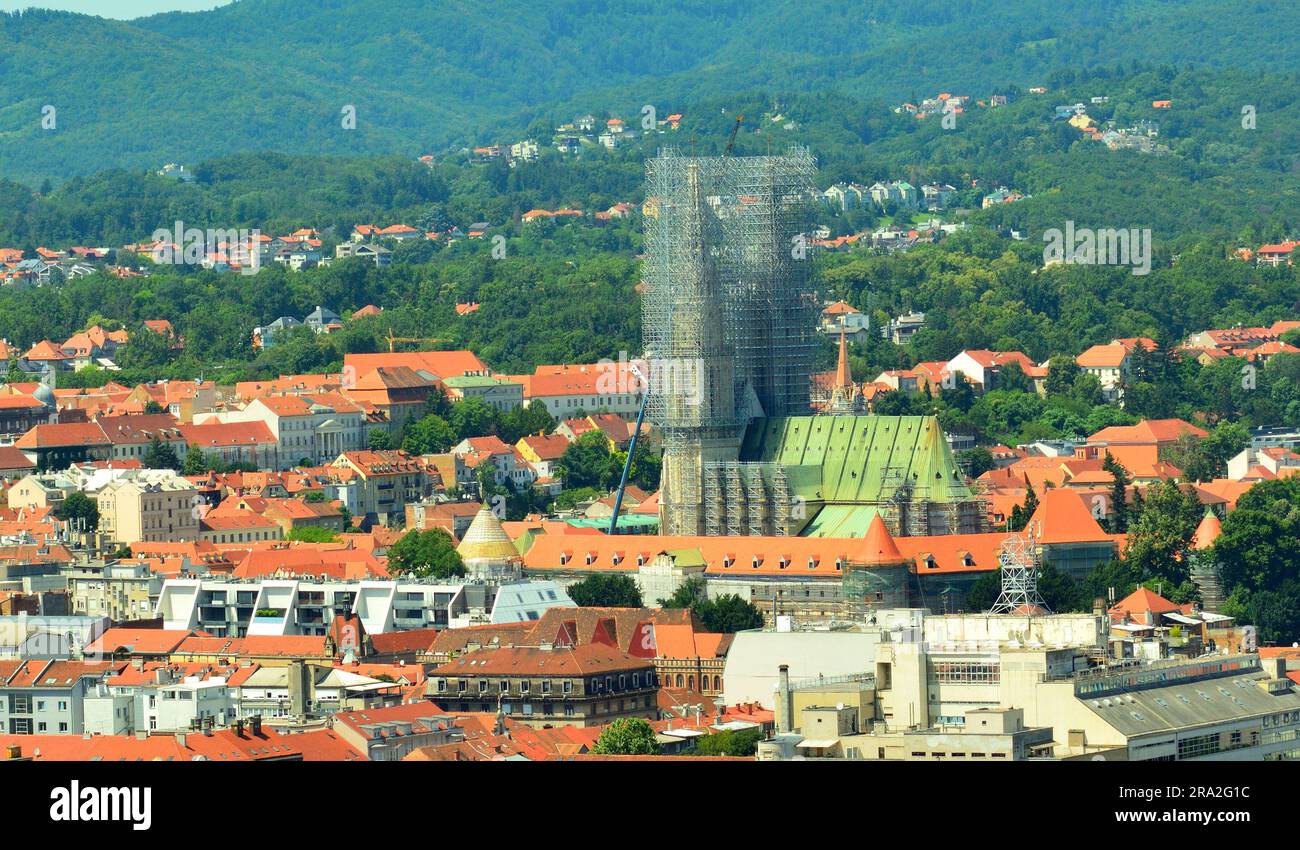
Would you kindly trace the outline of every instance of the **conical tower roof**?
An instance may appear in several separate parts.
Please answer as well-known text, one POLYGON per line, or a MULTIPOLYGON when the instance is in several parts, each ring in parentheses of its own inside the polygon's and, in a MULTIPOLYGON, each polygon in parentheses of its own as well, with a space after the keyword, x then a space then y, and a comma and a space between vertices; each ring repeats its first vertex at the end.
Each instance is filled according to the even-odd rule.
POLYGON ((877 512, 872 519, 860 550, 862 563, 871 566, 900 565, 907 561, 898 548, 881 515, 877 512))
POLYGON ((1208 511, 1198 526, 1192 540, 1192 548, 1199 551, 1210 548, 1221 534, 1222 529, 1220 520, 1212 511, 1208 511))
POLYGON ((519 558, 518 551, 506 533, 500 521, 486 505, 477 513, 456 550, 463 560, 510 560, 519 558))
POLYGON ((835 382, 835 389, 846 390, 851 388, 853 384, 852 374, 848 354, 847 342, 845 332, 841 329, 839 341, 838 359, 835 382))

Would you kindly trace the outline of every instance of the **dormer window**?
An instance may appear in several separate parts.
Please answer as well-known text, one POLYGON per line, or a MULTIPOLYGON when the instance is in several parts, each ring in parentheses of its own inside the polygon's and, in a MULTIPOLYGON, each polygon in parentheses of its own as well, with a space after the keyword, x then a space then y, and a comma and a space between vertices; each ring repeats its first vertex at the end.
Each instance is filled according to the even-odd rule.
POLYGON ((814 557, 809 557, 808 562, 808 569, 812 570, 816 569, 819 563, 818 559, 814 557))
POLYGON ((759 568, 763 561, 763 556, 760 554, 755 554, 752 559, 752 566, 755 570, 759 568))
POLYGON ((586 555, 585 564, 589 566, 595 562, 597 555, 593 552, 588 552, 586 555))
POLYGON ((838 571, 842 571, 844 563, 844 557, 838 557, 835 562, 835 569, 838 571))
POLYGON ((560 555, 560 565, 566 565, 571 557, 571 553, 567 552, 562 552, 560 555))
POLYGON ((643 566, 645 562, 646 558, 644 553, 639 553, 637 557, 637 566, 643 566))

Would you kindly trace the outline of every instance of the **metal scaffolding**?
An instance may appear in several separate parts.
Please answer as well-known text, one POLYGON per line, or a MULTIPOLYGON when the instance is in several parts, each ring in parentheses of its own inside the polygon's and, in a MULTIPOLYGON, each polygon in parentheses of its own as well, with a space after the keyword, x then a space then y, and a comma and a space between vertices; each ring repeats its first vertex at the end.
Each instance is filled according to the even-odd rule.
POLYGON ((738 517, 731 502, 766 490, 762 477, 735 470, 706 471, 705 465, 737 460, 742 429, 751 418, 809 413, 809 381, 814 353, 816 299, 811 284, 811 247, 808 241, 815 161, 804 148, 795 148, 783 156, 741 157, 682 157, 669 148, 647 163, 646 257, 643 280, 643 342, 650 373, 648 416, 664 433, 662 524, 663 534, 717 534, 725 528, 770 526, 763 504, 750 501, 738 517))

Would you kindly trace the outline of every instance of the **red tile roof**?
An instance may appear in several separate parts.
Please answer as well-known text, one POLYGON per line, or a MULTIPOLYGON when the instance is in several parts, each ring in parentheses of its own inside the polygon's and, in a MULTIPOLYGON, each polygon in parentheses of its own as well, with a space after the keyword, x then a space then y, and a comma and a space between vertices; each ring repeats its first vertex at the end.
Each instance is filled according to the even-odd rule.
POLYGON ((430 676, 501 676, 542 675, 579 676, 637 670, 651 666, 650 660, 629 655, 619 650, 600 643, 589 643, 569 647, 546 649, 523 647, 484 649, 461 655, 431 671, 430 676))

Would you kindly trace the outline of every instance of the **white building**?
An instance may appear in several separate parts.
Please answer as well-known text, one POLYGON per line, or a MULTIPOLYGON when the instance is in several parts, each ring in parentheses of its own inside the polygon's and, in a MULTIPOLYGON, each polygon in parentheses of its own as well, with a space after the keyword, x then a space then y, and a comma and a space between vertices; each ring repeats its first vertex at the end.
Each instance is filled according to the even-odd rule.
POLYGON ((160 593, 156 616, 162 618, 166 629, 202 629, 217 637, 241 637, 247 635, 324 635, 337 615, 359 615, 368 634, 426 628, 455 628, 470 625, 464 585, 421 581, 272 579, 255 580, 188 578, 166 580, 160 593))
POLYGON ((256 398, 241 410, 228 411, 195 417, 196 425, 208 422, 262 422, 276 439, 275 456, 268 465, 278 470, 289 469, 306 459, 313 465, 323 465, 335 459, 342 453, 366 448, 368 435, 366 416, 361 407, 336 392, 298 395, 268 396, 256 398))

